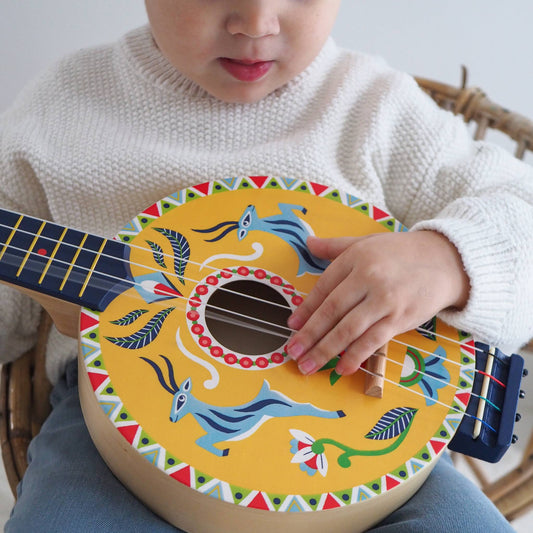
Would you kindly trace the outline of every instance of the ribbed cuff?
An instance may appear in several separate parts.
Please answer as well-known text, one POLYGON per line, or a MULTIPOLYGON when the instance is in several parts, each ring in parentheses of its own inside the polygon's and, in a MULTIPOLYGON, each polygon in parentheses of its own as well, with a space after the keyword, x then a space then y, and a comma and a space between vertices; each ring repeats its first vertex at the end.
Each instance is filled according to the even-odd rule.
POLYGON ((480 208, 475 198, 453 203, 440 217, 415 224, 411 230, 433 230, 446 236, 455 246, 461 256, 466 273, 469 277, 471 286, 468 302, 464 309, 458 311, 452 310, 441 311, 439 317, 456 328, 469 332, 481 340, 495 344, 501 344, 509 340, 504 336, 505 324, 514 302, 514 292, 516 271, 514 262, 509 258, 515 258, 514 244, 508 235, 502 235, 490 221, 490 217, 480 208))

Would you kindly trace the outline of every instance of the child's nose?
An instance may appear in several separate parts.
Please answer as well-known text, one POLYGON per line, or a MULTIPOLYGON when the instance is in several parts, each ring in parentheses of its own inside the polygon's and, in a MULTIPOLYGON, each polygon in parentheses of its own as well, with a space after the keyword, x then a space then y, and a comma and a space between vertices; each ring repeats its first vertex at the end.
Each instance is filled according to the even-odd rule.
POLYGON ((279 34, 280 30, 280 24, 278 15, 273 8, 271 1, 269 7, 269 0, 249 0, 242 2, 243 7, 235 10, 228 17, 226 26, 229 33, 233 35, 242 34, 252 38, 257 38, 279 34))

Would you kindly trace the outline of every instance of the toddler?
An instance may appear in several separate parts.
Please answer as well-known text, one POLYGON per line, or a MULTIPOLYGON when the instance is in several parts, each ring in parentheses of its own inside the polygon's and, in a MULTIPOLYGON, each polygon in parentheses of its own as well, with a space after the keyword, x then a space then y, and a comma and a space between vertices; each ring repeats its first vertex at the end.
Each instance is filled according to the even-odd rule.
MULTIPOLYGON (((287 176, 336 187, 384 209, 412 229, 408 233, 371 235, 359 238, 309 239, 308 246, 316 256, 333 260, 303 304, 289 319, 289 326, 297 331, 289 343, 289 352, 303 374, 311 374, 344 349, 336 371, 351 375, 373 351, 397 334, 420 325, 437 313, 452 325, 500 347, 519 347, 533 335, 529 314, 533 293, 531 270, 533 251, 533 170, 496 147, 472 141, 462 121, 439 109, 408 75, 394 71, 379 59, 338 48, 329 36, 341 0, 145 0, 150 25, 131 31, 116 43, 76 53, 60 62, 28 87, 0 119, 0 206, 111 238, 135 214, 171 192, 205 181, 247 175, 287 176)), ((28 467, 6 532, 49 531, 176 531, 149 511, 114 478, 93 447, 80 411, 76 381, 76 343, 52 330, 47 351, 47 372, 54 385, 51 415, 30 446, 28 467)), ((407 503, 371 531, 512 531, 510 526, 479 490, 465 480, 444 456, 419 492, 407 503)), ((0 355, 12 360, 32 345, 39 313, 36 303, 1 285, 0 355)))

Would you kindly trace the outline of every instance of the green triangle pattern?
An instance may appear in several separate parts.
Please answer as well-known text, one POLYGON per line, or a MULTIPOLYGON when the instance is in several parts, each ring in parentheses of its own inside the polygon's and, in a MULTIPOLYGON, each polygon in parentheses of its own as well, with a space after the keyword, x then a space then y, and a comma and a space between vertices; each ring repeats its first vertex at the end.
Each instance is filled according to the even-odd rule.
POLYGON ((165 461, 165 465, 164 467, 165 471, 172 468, 176 467, 178 465, 182 464, 182 461, 172 454, 167 451, 169 450, 166 450, 165 461))
POLYGON ((409 472, 406 464, 401 465, 401 466, 390 472, 390 474, 400 480, 404 480, 408 478, 409 476, 409 472))
POLYGON ((226 180, 225 180, 214 182, 211 193, 213 195, 227 192, 233 190, 234 190, 233 186, 229 186, 225 183, 226 180))
POLYGON ((100 370, 106 370, 106 368, 102 357, 101 355, 93 359, 90 363, 86 363, 86 367, 88 368, 92 368, 100 370))
POLYGON ((163 200, 162 202, 161 200, 161 207, 160 207, 162 215, 163 215, 176 208, 177 206, 173 203, 168 202, 163 200))
POLYGON ((471 336, 470 333, 463 331, 460 330, 458 331, 459 335, 459 340, 462 341, 463 341, 471 336))
POLYGON ((277 190, 281 189, 279 182, 279 180, 275 179, 269 179, 263 188, 266 189, 273 189, 277 190))
POLYGON ((195 471, 195 487, 196 489, 200 489, 200 488, 214 479, 213 477, 201 472, 195 471))
MULTIPOLYGON (((87 340, 88 342, 100 345, 99 327, 97 326, 96 328, 92 329, 86 333, 84 334, 82 338, 87 340)), ((94 348, 98 348, 100 347, 96 347, 94 348)))
POLYGON ((380 221, 379 222, 380 225, 389 231, 395 231, 396 227, 395 220, 391 218, 392 219, 388 219, 380 221))
POLYGON ((353 207, 356 211, 358 211, 367 216, 371 216, 369 215, 370 211, 370 206, 369 204, 365 202, 366 203, 360 203, 360 204, 353 207))
POLYGON ((464 365, 470 365, 474 364, 474 359, 473 359, 467 354, 463 352, 462 354, 461 352, 461 363, 464 365))
POLYGON ((377 479, 363 485, 372 491, 376 494, 381 494, 382 490, 382 482, 381 478, 377 478, 377 479))
POLYGON ((230 485, 231 492, 235 503, 239 503, 243 500, 249 495, 252 490, 230 485))
POLYGON ((238 186, 235 190, 250 190, 254 189, 254 187, 249 180, 245 179, 242 179, 238 186))
POLYGON ((185 203, 187 203, 195 200, 202 197, 202 196, 193 190, 192 189, 188 189, 186 190, 185 199, 185 203))
POLYGON ((427 447, 427 445, 426 444, 414 457, 417 459, 421 461, 428 462, 431 460, 431 453, 427 447))
POLYGON ((328 199, 339 203, 343 203, 341 195, 338 190, 333 190, 328 193, 328 194, 323 197, 328 199))
POLYGON ((438 439, 449 440, 450 436, 449 432, 446 427, 442 424, 439 429, 435 434, 434 437, 438 439))
MULTIPOLYGON (((277 512, 284 503, 287 498, 291 497, 284 494, 270 494, 269 492, 268 496, 272 505, 277 512)), ((293 504, 290 505, 288 511, 291 511, 291 507, 294 505, 295 508, 292 509, 292 511, 301 511, 303 510, 296 500, 293 497, 293 504)))
POLYGON ((141 229, 139 230, 141 231, 147 227, 155 221, 156 219, 149 217, 141 215, 140 214, 137 218, 138 223, 141 229))
POLYGON ((118 414, 114 421, 115 422, 136 422, 133 418, 124 407, 123 407, 118 414))
POLYGON ((144 447, 153 445, 158 443, 149 436, 144 429, 142 429, 141 434, 139 438, 138 447, 139 449, 144 447))
POLYGON ((353 490, 355 489, 350 488, 350 489, 333 492, 332 492, 343 504, 347 505, 351 503, 353 496, 353 490))
POLYGON ((306 502, 312 510, 316 511, 320 502, 322 495, 320 494, 316 494, 314 495, 303 495, 302 497, 306 502))
POLYGON ((296 189, 297 191, 307 193, 311 193, 311 191, 307 183, 301 183, 296 189))

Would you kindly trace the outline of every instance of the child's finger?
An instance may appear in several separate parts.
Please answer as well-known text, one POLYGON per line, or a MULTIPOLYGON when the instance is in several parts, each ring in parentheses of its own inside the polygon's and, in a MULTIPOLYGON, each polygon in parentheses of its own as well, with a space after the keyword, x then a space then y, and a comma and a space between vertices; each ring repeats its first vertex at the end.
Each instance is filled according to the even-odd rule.
POLYGON ((395 333, 392 332, 386 316, 383 319, 375 323, 372 327, 368 329, 346 349, 336 366, 336 372, 341 375, 350 375, 356 372, 364 362, 380 348, 392 339, 395 333))
MULTIPOLYGON (((316 284, 301 304, 292 314, 288 320, 288 326, 292 329, 298 330, 302 328, 307 321, 329 297, 332 293, 350 274, 351 269, 350 264, 346 264, 340 261, 333 261, 318 279, 316 284)), ((316 239, 322 241, 326 239, 316 239)))
POLYGON ((360 237, 346 237, 324 238, 319 238, 311 235, 307 240, 307 244, 309 249, 312 254, 320 258, 333 260, 343 253, 348 248, 360 237))
POLYGON ((318 370, 334 357, 343 351, 383 319, 383 311, 368 299, 364 299, 356 305, 336 324, 322 337, 316 335, 315 329, 309 328, 308 336, 301 337, 304 346, 313 338, 317 340, 316 344, 312 344, 297 360, 300 371, 305 374, 312 374, 318 370))
MULTIPOLYGON (((336 347, 337 343, 332 343, 329 335, 341 323, 341 341, 346 343, 341 347, 342 351, 353 339, 346 335, 347 329, 352 326, 346 321, 353 320, 357 321, 358 317, 354 318, 351 312, 365 299, 365 292, 352 286, 348 292, 346 288, 347 282, 335 286, 331 292, 319 304, 317 309, 312 309, 312 314, 306 318, 305 324, 292 338, 288 343, 287 350, 290 357, 297 360, 304 354, 314 347, 317 365, 320 359, 325 363, 339 352, 330 352, 338 348, 331 348, 332 344, 336 347), (320 341, 318 347, 314 346, 320 341)), ((358 322, 354 322, 357 328, 358 322)))

